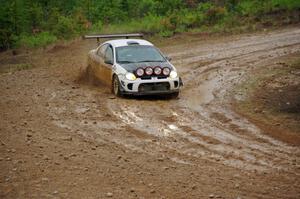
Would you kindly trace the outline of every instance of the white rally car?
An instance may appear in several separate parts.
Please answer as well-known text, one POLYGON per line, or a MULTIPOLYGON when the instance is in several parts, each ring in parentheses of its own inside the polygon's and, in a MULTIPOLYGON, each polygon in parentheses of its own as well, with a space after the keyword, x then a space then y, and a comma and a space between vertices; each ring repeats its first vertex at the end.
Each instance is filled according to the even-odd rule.
POLYGON ((105 84, 111 87, 112 92, 117 96, 121 96, 126 94, 131 95, 144 95, 165 94, 174 97, 178 96, 182 82, 174 66, 170 63, 170 59, 166 57, 151 43, 142 39, 129 39, 129 37, 141 37, 141 34, 117 34, 115 35, 87 35, 83 38, 88 39, 95 38, 99 41, 100 38, 111 38, 124 37, 127 39, 118 39, 107 41, 101 44, 95 49, 91 50, 88 55, 88 69, 89 75, 91 75, 105 84))

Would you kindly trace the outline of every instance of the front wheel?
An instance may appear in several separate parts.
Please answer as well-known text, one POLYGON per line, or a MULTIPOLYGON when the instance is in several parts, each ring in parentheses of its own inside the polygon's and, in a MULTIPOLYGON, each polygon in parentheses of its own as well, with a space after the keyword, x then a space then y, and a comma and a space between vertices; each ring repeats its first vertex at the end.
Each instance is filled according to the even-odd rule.
POLYGON ((117 76, 115 75, 114 75, 112 83, 112 92, 115 96, 120 97, 122 96, 122 93, 120 89, 120 82, 117 76))
POLYGON ((178 98, 179 94, 179 92, 176 92, 172 93, 169 95, 171 99, 175 99, 178 98))

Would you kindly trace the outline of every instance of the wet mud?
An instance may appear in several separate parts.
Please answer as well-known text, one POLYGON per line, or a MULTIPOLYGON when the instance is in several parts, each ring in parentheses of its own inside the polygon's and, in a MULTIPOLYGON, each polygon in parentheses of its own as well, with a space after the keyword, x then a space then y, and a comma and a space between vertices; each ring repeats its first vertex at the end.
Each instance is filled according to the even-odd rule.
POLYGON ((190 43, 182 43, 163 46, 162 51, 172 57, 173 63, 182 77, 184 84, 178 99, 170 99, 162 97, 131 97, 117 98, 112 95, 109 88, 101 84, 90 84, 89 77, 85 70, 87 52, 96 46, 92 41, 78 41, 66 48, 53 49, 48 57, 37 56, 35 60, 40 67, 8 74, 1 74, 2 97, 0 101, 2 110, 1 139, 4 143, 0 150, 7 151, 14 147, 18 151, 27 150, 28 155, 15 154, 15 159, 26 159, 29 166, 25 172, 7 174, 14 166, 5 160, 11 152, 1 152, 3 158, 1 171, 1 197, 6 198, 15 198, 19 196, 34 198, 104 198, 108 197, 123 198, 215 198, 296 198, 300 197, 299 166, 300 149, 266 134, 253 123, 235 112, 231 101, 244 98, 234 91, 234 87, 243 81, 245 74, 249 74, 254 69, 272 61, 279 57, 300 51, 300 29, 296 27, 271 32, 216 38, 204 41, 200 38, 190 43), (70 173, 66 172, 65 179, 77 184, 71 189, 64 185, 65 181, 59 171, 68 168, 70 173), (32 189, 26 182, 33 185, 38 184, 47 191, 43 194, 41 189, 32 189), (50 161, 44 158, 39 159, 39 154, 48 154, 50 161), (41 175, 50 180, 38 181, 41 175), (35 170, 38 166, 46 171, 35 170), (86 190, 79 188, 85 185, 86 190), (29 163, 32 158, 34 163, 29 163))

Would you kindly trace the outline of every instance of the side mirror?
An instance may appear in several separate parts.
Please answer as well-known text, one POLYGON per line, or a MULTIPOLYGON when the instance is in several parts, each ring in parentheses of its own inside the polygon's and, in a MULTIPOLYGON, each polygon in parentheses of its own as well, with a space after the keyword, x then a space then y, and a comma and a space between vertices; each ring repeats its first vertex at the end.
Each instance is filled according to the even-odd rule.
POLYGON ((172 58, 168 56, 164 57, 169 61, 173 60, 172 59, 172 58))

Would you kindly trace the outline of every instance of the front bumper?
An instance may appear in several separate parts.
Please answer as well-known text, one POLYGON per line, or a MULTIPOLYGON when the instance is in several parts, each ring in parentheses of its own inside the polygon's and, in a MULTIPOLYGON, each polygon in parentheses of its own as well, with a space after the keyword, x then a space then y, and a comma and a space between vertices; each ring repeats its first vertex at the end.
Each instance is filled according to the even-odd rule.
POLYGON ((180 88, 183 84, 181 78, 176 78, 172 79, 168 77, 169 78, 165 78, 151 77, 151 79, 145 79, 137 78, 136 80, 132 81, 125 79, 121 79, 120 82, 121 87, 121 91, 123 94, 134 95, 152 95, 169 94, 179 92, 180 88))

